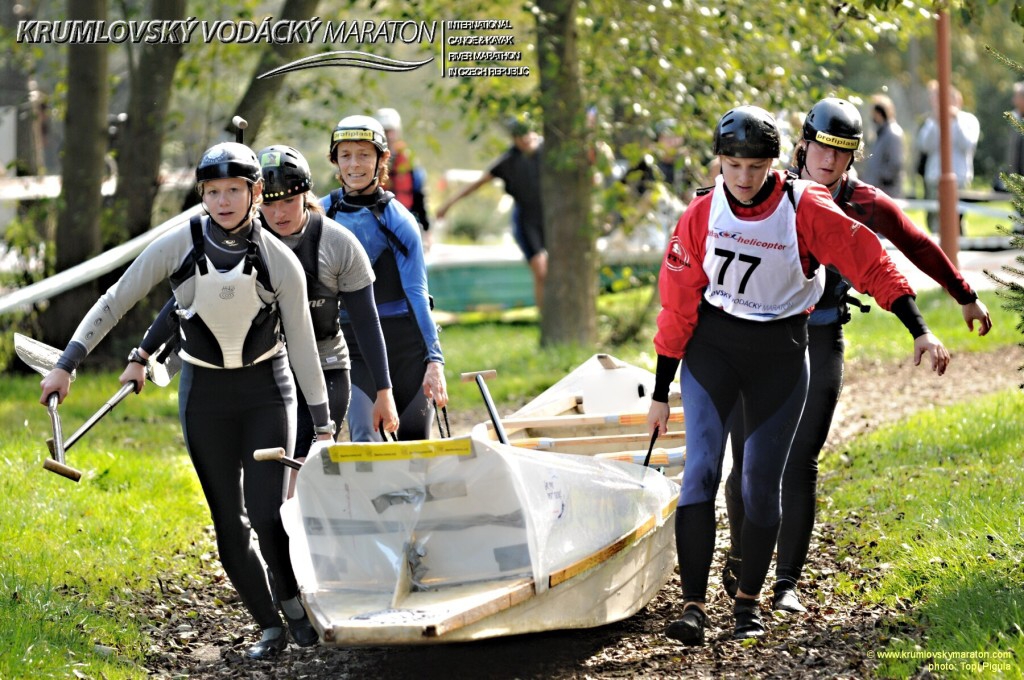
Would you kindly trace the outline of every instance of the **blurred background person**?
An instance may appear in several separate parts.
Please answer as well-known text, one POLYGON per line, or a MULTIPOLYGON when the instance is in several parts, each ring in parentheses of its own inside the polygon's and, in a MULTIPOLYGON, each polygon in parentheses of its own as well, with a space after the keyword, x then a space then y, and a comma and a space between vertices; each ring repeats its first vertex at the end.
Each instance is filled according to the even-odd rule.
POLYGON ((403 137, 401 116, 397 110, 392 108, 382 108, 377 110, 374 117, 380 122, 385 132, 391 154, 387 184, 384 188, 393 192, 397 200, 411 212, 420 227, 424 249, 428 249, 432 239, 428 232, 431 226, 428 213, 426 190, 427 180, 426 171, 417 163, 414 155, 403 137))
MULTIPOLYGON (((962 110, 963 96, 956 87, 951 88, 951 101, 942 106, 939 105, 938 82, 933 80, 928 85, 931 104, 931 113, 918 132, 917 143, 919 150, 927 155, 924 165, 925 195, 927 199, 938 199, 938 190, 941 171, 939 123, 940 114, 950 117, 950 128, 952 152, 952 168, 956 176, 958 189, 963 189, 970 186, 974 175, 974 156, 980 136, 980 123, 975 115, 962 110)), ((929 230, 933 233, 938 233, 939 228, 938 211, 928 211, 927 221, 929 230)), ((961 235, 963 217, 962 212, 959 216, 961 235)))
MULTIPOLYGON (((994 179, 993 188, 997 191, 1006 192, 1008 189, 1002 179, 1001 173, 1024 175, 1024 135, 1015 127, 1011 126, 1008 134, 1006 148, 1006 162, 994 179)), ((1014 83, 1012 99, 1013 109, 1009 112, 1017 124, 1024 124, 1024 81, 1014 83)))
POLYGON ((447 200, 436 212, 438 219, 443 219, 453 205, 495 179, 503 180, 505 190, 514 200, 512 222, 514 238, 529 266, 533 277, 535 301, 538 310, 542 310, 548 263, 548 256, 545 244, 544 216, 541 195, 541 159, 543 151, 543 138, 535 131, 533 121, 525 114, 509 117, 504 123, 512 139, 512 144, 480 177, 447 200))
POLYGON ((892 101, 887 95, 877 94, 872 99, 871 117, 875 127, 875 138, 868 155, 862 175, 862 180, 881 189, 892 198, 902 198, 904 194, 904 176, 905 154, 903 129, 896 120, 895 108, 892 101))

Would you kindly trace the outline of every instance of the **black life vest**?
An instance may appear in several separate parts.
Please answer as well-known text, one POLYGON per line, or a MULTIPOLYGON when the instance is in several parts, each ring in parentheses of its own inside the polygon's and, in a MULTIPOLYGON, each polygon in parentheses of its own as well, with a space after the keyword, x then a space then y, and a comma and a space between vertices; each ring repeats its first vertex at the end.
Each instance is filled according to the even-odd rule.
POLYGON ((304 236, 293 251, 301 263, 306 276, 309 307, 316 340, 322 340, 336 336, 340 330, 338 294, 322 283, 319 278, 319 246, 323 229, 322 215, 310 210, 304 236))
POLYGON ((353 212, 367 207, 374 217, 379 228, 385 235, 389 248, 383 251, 376 261, 371 264, 376 278, 373 285, 375 302, 378 306, 390 302, 406 298, 394 252, 399 251, 403 256, 408 256, 408 249, 388 227, 384 218, 384 211, 387 205, 396 196, 391 192, 378 189, 376 200, 368 206, 363 206, 347 203, 343 200, 345 191, 339 188, 330 192, 330 204, 326 216, 333 219, 339 212, 353 212))

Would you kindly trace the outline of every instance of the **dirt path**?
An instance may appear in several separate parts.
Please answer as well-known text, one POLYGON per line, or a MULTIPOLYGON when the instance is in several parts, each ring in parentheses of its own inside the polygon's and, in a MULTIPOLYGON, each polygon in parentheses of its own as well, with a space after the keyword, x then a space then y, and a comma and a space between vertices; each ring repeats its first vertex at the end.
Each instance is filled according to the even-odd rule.
MULTIPOLYGON (((684 648, 661 635, 666 624, 678 616, 681 590, 676 576, 643 611, 623 622, 591 630, 558 632, 439 647, 343 649, 317 647, 306 649, 291 648, 275 663, 245 663, 239 653, 256 637, 223 574, 217 574, 213 580, 163 584, 164 595, 153 595, 144 612, 157 622, 146 668, 156 678, 209 678, 322 679, 362 678, 415 679, 508 678, 559 680, 583 678, 797 677, 858 678, 872 674, 868 653, 883 646, 877 640, 891 634, 897 612, 864 605, 834 592, 832 573, 857 567, 840 561, 834 525, 818 525, 802 589, 807 593, 808 615, 769 618, 769 635, 752 648, 731 640, 731 606, 719 584, 720 564, 716 561, 709 590, 710 643, 700 648, 684 648)), ((947 375, 939 379, 908 361, 894 364, 855 362, 848 363, 846 384, 829 443, 829 451, 840 448, 846 440, 921 409, 942 406, 1018 385, 1024 378, 1016 369, 1024 363, 1024 350, 1016 348, 999 352, 956 356, 947 375)), ((452 423, 458 433, 486 414, 481 410, 452 423)), ((869 571, 858 576, 868 582, 874 577, 869 571)))

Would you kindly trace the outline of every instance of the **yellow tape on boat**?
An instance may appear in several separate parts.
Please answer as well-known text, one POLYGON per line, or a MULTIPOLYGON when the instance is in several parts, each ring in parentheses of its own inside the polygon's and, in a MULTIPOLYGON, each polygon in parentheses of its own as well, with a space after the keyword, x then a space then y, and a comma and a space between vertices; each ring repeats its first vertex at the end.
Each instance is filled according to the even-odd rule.
POLYGON ((457 439, 419 440, 413 441, 369 443, 347 443, 335 444, 328 447, 329 458, 333 463, 355 462, 369 462, 391 460, 403 460, 449 456, 467 456, 472 454, 472 441, 467 437, 457 439))

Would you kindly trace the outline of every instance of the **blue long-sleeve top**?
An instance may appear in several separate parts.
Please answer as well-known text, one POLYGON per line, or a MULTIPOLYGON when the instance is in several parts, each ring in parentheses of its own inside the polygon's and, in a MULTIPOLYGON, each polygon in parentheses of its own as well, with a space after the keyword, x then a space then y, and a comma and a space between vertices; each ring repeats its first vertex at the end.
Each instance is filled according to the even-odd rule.
MULTIPOLYGON (((375 266, 386 250, 391 250, 395 259, 401 286, 405 296, 405 301, 377 301, 379 317, 383 319, 411 313, 423 338, 426 349, 425 362, 444 362, 436 325, 431 315, 427 281, 427 273, 419 226, 410 212, 396 200, 388 200, 381 213, 383 226, 370 207, 377 197, 346 195, 343 199, 343 208, 331 218, 353 232, 366 251, 379 279, 388 274, 375 266)), ((320 200, 324 208, 330 214, 331 198, 329 194, 320 200)), ((344 310, 341 321, 347 322, 344 310)))

